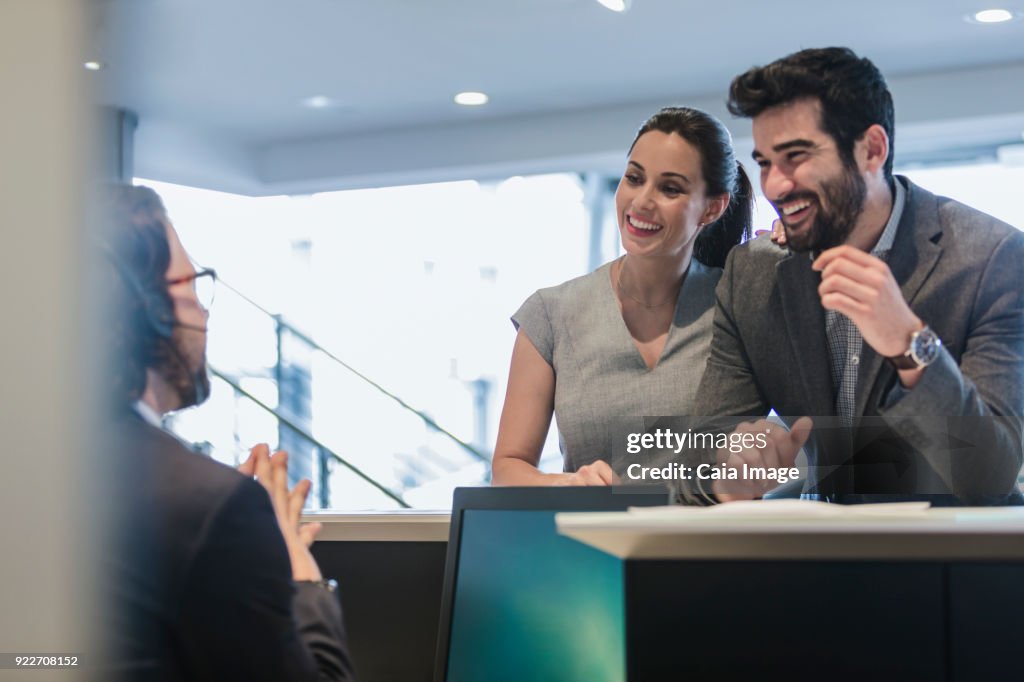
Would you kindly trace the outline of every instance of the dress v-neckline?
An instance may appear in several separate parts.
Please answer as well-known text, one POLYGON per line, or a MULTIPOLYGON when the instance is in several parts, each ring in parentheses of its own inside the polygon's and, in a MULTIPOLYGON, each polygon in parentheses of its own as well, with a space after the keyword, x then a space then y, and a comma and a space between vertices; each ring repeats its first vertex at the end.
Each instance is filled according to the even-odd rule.
POLYGON ((638 361, 640 365, 647 373, 651 373, 661 366, 672 339, 675 326, 675 321, 679 315, 679 309, 683 302, 686 285, 689 278, 689 271, 693 264, 692 256, 684 276, 669 325, 664 344, 656 362, 653 366, 649 366, 644 358, 636 339, 632 336, 619 305, 619 302, 612 275, 613 265, 621 259, 617 259, 608 265, 608 275, 605 279, 609 296, 605 299, 610 303, 612 312, 619 322, 619 328, 631 346, 634 358, 638 361))

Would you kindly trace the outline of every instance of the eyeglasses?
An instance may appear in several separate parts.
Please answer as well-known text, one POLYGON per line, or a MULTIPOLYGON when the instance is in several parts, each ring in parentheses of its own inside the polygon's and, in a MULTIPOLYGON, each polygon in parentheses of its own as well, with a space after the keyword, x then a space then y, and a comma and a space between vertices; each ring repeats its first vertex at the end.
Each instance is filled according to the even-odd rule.
POLYGON ((215 269, 204 269, 192 274, 179 278, 166 280, 166 285, 171 286, 191 282, 199 304, 205 309, 209 309, 214 299, 216 287, 217 276, 215 269))

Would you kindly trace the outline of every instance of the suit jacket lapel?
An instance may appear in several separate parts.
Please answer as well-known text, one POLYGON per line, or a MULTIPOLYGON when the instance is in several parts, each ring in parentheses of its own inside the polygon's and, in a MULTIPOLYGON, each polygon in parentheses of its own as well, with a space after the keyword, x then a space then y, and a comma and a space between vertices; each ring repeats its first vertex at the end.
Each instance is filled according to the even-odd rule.
MULTIPOLYGON (((915 300, 923 285, 934 269, 942 253, 939 238, 942 232, 938 214, 938 205, 934 195, 906 181, 907 193, 906 200, 893 246, 887 261, 895 279, 899 285, 904 298, 913 309, 915 300)), ((883 358, 865 343, 863 347, 859 372, 855 414, 864 415, 869 399, 877 402, 881 398, 880 391, 888 383, 895 370, 885 363, 883 358), (876 385, 880 377, 884 378, 883 385, 876 385)))
MULTIPOLYGON (((796 362, 794 368, 801 381, 806 397, 806 404, 822 407, 819 414, 810 416, 823 416, 834 415, 834 393, 825 332, 824 313, 817 290, 820 283, 820 275, 812 270, 810 260, 806 254, 795 254, 777 263, 777 278, 786 328, 796 362)), ((790 415, 796 417, 803 415, 790 415)))

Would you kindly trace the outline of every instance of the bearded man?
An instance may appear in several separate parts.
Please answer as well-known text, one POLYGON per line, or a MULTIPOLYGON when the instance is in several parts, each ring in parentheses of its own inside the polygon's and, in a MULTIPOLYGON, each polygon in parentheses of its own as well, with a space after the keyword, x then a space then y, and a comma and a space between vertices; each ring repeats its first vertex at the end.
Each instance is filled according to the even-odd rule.
MULTIPOLYGON (((766 235, 732 251, 717 290, 717 308, 711 352, 699 392, 698 415, 762 418, 772 409, 797 428, 788 434, 775 428, 766 447, 716 455, 730 467, 789 468, 805 438, 809 472, 802 488, 804 497, 837 502, 928 500, 935 504, 988 504, 1020 501, 1016 480, 1021 467, 1024 385, 1024 235, 1011 226, 950 199, 934 195, 893 172, 894 106, 884 79, 875 65, 846 48, 806 49, 740 75, 732 81, 728 105, 731 113, 751 119, 762 190, 780 215, 788 249, 779 248, 766 235)), ((771 483, 744 480, 707 487, 686 485, 682 496, 696 503, 761 497, 771 483)), ((740 429, 770 432, 770 424, 758 422, 740 429)))

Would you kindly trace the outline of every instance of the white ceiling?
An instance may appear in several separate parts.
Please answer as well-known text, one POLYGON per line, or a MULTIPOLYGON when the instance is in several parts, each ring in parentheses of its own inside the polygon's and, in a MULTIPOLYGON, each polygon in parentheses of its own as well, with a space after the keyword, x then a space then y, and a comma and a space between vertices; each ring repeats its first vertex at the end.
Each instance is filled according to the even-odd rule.
MULTIPOLYGON (((897 155, 934 146, 938 134, 944 146, 1020 141, 1024 119, 1024 21, 988 26, 966 23, 963 16, 994 3, 1024 12, 1024 0, 867 0, 836 2, 801 0, 634 0, 630 12, 616 15, 590 0, 101 0, 100 26, 104 37, 93 56, 108 65, 93 77, 105 103, 134 110, 140 119, 136 143, 136 173, 151 178, 253 194, 307 191, 547 170, 576 170, 616 168, 637 124, 664 103, 691 103, 726 117, 722 103, 730 79, 739 72, 804 47, 842 44, 872 58, 888 77, 897 101, 897 155), (492 101, 480 109, 455 106, 452 95, 466 89, 487 91, 492 101), (300 101, 315 94, 334 98, 339 106, 316 110, 301 107, 300 101)), ((726 119, 742 148, 749 131, 748 122, 726 119)))

